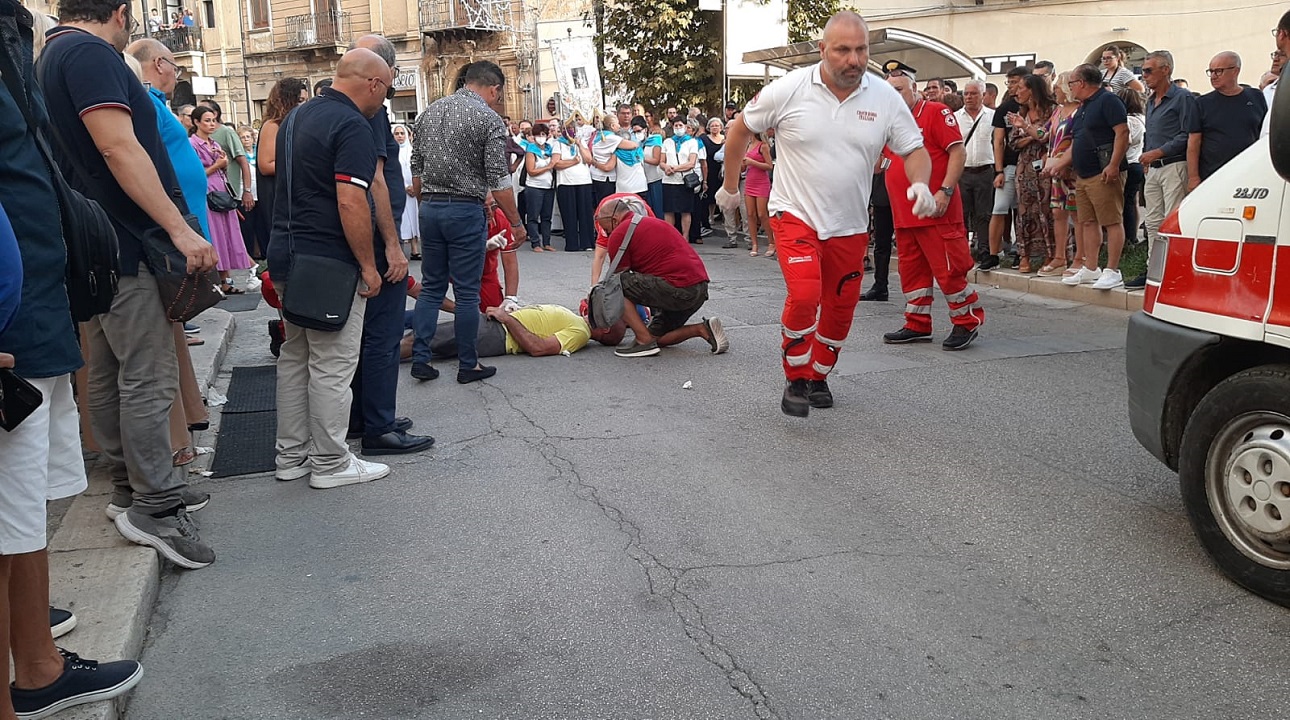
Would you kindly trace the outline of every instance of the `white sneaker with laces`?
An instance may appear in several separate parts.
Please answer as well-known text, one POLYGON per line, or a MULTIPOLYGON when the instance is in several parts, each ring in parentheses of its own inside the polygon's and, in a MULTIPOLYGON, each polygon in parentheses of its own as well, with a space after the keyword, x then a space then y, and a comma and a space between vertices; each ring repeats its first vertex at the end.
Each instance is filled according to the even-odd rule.
POLYGON ((1061 278, 1064 284, 1075 286, 1076 285, 1094 283, 1101 277, 1101 268, 1096 268, 1090 269, 1085 267, 1068 276, 1061 278))
POLYGON ((1092 285, 1093 289, 1102 290, 1107 290, 1119 287, 1123 285, 1123 280, 1121 272, 1118 269, 1106 268, 1102 272, 1099 278, 1092 285))
POLYGON ((356 457, 351 457, 350 464, 344 469, 338 472, 322 475, 315 473, 310 476, 309 486, 316 489, 327 489, 368 482, 386 477, 390 472, 389 466, 379 463, 362 460, 356 457))

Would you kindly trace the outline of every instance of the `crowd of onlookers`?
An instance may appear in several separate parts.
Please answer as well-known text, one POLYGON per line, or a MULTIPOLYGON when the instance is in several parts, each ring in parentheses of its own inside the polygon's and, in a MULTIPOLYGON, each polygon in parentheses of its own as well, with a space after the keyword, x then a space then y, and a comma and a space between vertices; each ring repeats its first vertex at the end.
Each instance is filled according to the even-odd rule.
MULTIPOLYGON (((1099 65, 1086 64, 1061 73, 1047 60, 1008 71, 1003 97, 993 84, 971 79, 960 88, 950 80, 933 79, 924 84, 924 97, 952 108, 965 139, 965 169, 960 183, 966 222, 981 271, 999 267, 1001 255, 1010 255, 1014 269, 1100 289, 1144 287, 1146 274, 1125 281, 1118 266, 1125 244, 1146 240, 1150 251, 1162 222, 1191 190, 1267 132, 1266 114, 1288 48, 1284 21, 1275 31, 1276 47, 1255 88, 1241 82, 1242 60, 1235 52, 1218 52, 1206 68, 1212 90, 1204 95, 1191 91, 1186 80, 1177 77, 1173 55, 1167 50, 1151 51, 1142 60, 1138 76, 1128 66, 1124 52, 1112 44, 1101 51, 1099 65), (1075 136, 1084 135, 1095 152, 1077 153, 1075 136), (1100 255, 1105 241, 1105 264, 1100 255)), ((880 278, 874 294, 885 298, 885 281, 880 278)))

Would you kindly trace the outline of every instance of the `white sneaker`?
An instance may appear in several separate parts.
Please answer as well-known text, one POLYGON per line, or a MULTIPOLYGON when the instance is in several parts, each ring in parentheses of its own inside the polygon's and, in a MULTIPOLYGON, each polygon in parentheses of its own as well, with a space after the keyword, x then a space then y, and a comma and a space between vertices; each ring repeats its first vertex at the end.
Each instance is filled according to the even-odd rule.
POLYGON ((324 475, 312 474, 309 481, 310 487, 318 489, 327 489, 368 482, 386 477, 390 472, 389 466, 379 463, 362 460, 356 457, 352 457, 349 466, 338 472, 324 475))
POLYGON ((1098 268, 1088 269, 1090 268, 1082 268, 1068 276, 1062 278, 1062 283, 1073 286, 1083 284, 1088 284, 1096 282, 1101 277, 1101 270, 1098 268))
POLYGON ((1106 268, 1102 272, 1099 278, 1092 285, 1093 289, 1102 290, 1107 290, 1123 286, 1123 280, 1121 272, 1117 269, 1106 268))

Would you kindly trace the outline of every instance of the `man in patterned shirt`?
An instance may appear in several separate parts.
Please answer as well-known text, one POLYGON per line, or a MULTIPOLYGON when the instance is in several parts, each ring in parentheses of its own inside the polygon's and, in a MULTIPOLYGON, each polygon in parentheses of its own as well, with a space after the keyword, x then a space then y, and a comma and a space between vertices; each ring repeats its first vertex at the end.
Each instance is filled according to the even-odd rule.
MULTIPOLYGON (((416 303, 414 321, 416 334, 411 375, 420 381, 436 379, 439 372, 429 365, 440 305, 446 295, 450 277, 454 279, 454 300, 464 308, 478 305, 487 234, 487 220, 484 210, 485 195, 490 191, 512 225, 510 229, 519 244, 527 238, 516 207, 505 157, 508 128, 491 106, 500 100, 505 78, 497 64, 481 60, 465 67, 463 75, 464 86, 452 95, 436 100, 417 118, 411 162, 414 191, 422 194, 420 217, 423 248, 423 290, 416 303)), ((457 381, 464 384, 494 376, 496 368, 479 365, 475 342, 479 319, 476 313, 460 313, 455 318, 455 337, 460 338, 457 381)))

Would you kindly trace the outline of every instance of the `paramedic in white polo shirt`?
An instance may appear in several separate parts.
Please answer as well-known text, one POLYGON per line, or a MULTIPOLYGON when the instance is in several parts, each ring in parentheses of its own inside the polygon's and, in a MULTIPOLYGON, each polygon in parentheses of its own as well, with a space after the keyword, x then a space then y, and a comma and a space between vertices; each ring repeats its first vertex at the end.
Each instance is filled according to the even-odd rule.
POLYGON ((787 381, 781 405, 783 413, 804 418, 812 407, 832 407, 833 398, 826 379, 849 332, 860 289, 868 237, 868 212, 873 171, 885 146, 904 159, 915 214, 923 218, 935 212, 936 202, 927 185, 932 165, 920 131, 906 103, 892 87, 868 74, 868 27, 859 15, 845 10, 830 17, 820 43, 821 63, 791 72, 763 88, 730 125, 727 138, 725 179, 716 201, 728 214, 738 207, 739 164, 754 133, 774 128, 778 140, 775 179, 769 202, 779 261, 788 291, 782 318, 783 366, 787 381))

